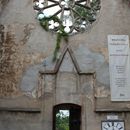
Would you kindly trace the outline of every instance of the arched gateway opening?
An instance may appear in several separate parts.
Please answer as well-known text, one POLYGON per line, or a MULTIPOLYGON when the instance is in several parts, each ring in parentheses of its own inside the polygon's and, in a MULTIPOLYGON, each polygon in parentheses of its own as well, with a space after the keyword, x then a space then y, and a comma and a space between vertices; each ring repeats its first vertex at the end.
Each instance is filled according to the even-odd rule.
POLYGON ((60 129, 65 130, 80 130, 81 120, 81 106, 75 104, 65 103, 64 104, 60 104, 53 107, 53 130, 62 130, 60 129))

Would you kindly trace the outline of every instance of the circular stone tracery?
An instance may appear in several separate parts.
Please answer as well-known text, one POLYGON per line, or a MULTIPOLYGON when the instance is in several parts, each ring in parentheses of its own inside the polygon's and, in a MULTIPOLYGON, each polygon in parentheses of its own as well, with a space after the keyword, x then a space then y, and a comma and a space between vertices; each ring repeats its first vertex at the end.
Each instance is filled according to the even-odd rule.
POLYGON ((34 0, 34 10, 37 11, 37 17, 44 29, 53 31, 54 32, 58 32, 62 30, 66 32, 68 34, 74 34, 79 32, 83 32, 86 30, 88 30, 91 25, 96 19, 97 13, 99 12, 100 8, 100 0, 34 0))

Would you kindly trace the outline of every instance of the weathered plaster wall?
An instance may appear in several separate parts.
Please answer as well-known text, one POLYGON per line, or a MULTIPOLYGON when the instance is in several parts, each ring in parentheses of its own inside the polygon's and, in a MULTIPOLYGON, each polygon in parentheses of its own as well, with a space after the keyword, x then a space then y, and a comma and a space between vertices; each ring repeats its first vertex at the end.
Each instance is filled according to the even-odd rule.
MULTIPOLYGON (((42 130, 40 129, 50 130, 52 126, 49 124, 52 124, 51 115, 50 111, 52 110, 53 105, 66 101, 70 98, 70 102, 81 103, 81 100, 76 96, 66 97, 66 93, 69 91, 76 90, 75 86, 77 85, 74 75, 69 73, 70 78, 70 82, 66 81, 66 78, 68 78, 68 74, 64 76, 59 73, 57 78, 63 78, 59 81, 62 81, 66 83, 59 82, 57 87, 63 87, 64 92, 59 89, 56 92, 60 95, 65 95, 65 97, 60 99, 57 94, 56 99, 57 103, 54 103, 50 94, 49 93, 51 90, 53 94, 53 88, 49 87, 45 88, 48 93, 43 96, 42 82, 38 72, 44 64, 44 60, 46 59, 46 69, 52 69, 54 66, 51 61, 51 57, 55 46, 56 35, 44 31, 40 26, 37 20, 35 19, 36 15, 33 9, 33 5, 32 0, 11 0, 7 2, 6 6, 4 6, 6 1, 2 0, 0 3, 0 59, 0 87, 1 107, 11 107, 15 106, 17 108, 37 108, 41 109, 41 114, 36 113, 34 114, 14 112, 1 112, 0 121, 0 129, 5 130, 15 130, 19 129, 23 130, 32 129, 42 130), (67 90, 63 84, 67 83, 73 86, 72 90, 67 90), (37 102, 39 102, 39 100, 42 101, 41 106, 38 106, 37 102), (39 79, 41 82, 38 83, 39 79)), ((130 18, 130 10, 127 4, 122 2, 124 0, 101 0, 101 11, 99 16, 97 20, 89 31, 85 33, 76 35, 69 38, 69 43, 71 46, 78 63, 83 72, 96 72, 95 87, 95 93, 90 95, 89 94, 90 98, 86 98, 83 100, 85 104, 83 105, 86 112, 87 122, 88 123, 84 123, 83 130, 93 130, 95 129, 100 130, 100 126, 101 120, 106 119, 106 115, 111 113, 104 113, 98 114, 94 112, 94 101, 91 96, 95 96, 102 99, 106 98, 110 98, 110 92, 108 61, 107 38, 107 34, 125 34, 130 36, 130 28, 129 24, 130 18), (93 121, 95 123, 93 126, 93 121)), ((121 119, 125 119, 126 125, 126 130, 129 130, 130 114, 122 112, 118 114, 121 119)), ((72 72, 73 65, 66 60, 68 62, 64 62, 64 66, 61 66, 60 70, 66 70, 72 72), (68 68, 66 67, 70 64, 68 68)), ((90 92, 89 88, 87 84, 87 80, 83 80, 84 84, 82 91, 90 92)), ((50 86, 55 83, 50 81, 54 81, 55 77, 49 76, 51 77, 46 77, 49 85, 50 86)), ((98 108, 102 108, 107 101, 108 103, 108 99, 102 102, 101 103, 100 99, 98 105, 97 103, 98 108)), ((122 105, 130 108, 129 104, 122 105)), ((110 107, 111 103, 107 106, 110 107)))
POLYGON ((23 113, 20 112, 16 113, 5 112, 1 112, 0 123, 0 129, 3 130, 29 130, 27 129, 36 130, 43 130, 42 123, 40 122, 42 122, 39 114, 23 113))
POLYGON ((0 14, 1 12, 9 0, 0 0, 0 14))
MULTIPOLYGON (((5 79, 9 81, 1 84, 13 84, 14 88, 19 88, 22 75, 25 70, 30 66, 36 64, 41 63, 46 56, 52 55, 54 49, 56 37, 55 35, 50 33, 46 33, 39 25, 39 24, 35 18, 36 15, 33 9, 32 4, 32 0, 27 0, 21 1, 13 0, 8 2, 7 6, 4 9, 0 17, 0 23, 2 24, 1 28, 1 41, 2 65, 3 67, 3 62, 9 62, 8 65, 4 65, 4 67, 8 66, 5 71, 15 71, 13 75, 8 78, 5 75, 5 79), (5 47, 8 41, 9 37, 10 37, 12 44, 13 52, 8 52, 11 48, 7 51, 3 51, 8 47, 5 47), (11 67, 13 69, 7 69, 11 67)), ((97 21, 90 30, 86 33, 80 34, 70 37, 69 42, 74 50, 76 50, 82 46, 85 46, 82 48, 86 48, 86 55, 91 51, 96 53, 100 53, 106 58, 104 64, 97 69, 97 75, 97 79, 102 80, 99 83, 105 82, 105 86, 109 86, 109 78, 104 78, 108 75, 101 75, 103 72, 102 68, 104 68, 104 71, 108 71, 108 65, 107 42, 107 34, 129 34, 129 21, 130 17, 129 10, 128 6, 121 0, 109 0, 111 1, 102 0, 102 5, 101 12, 97 21)), ((80 59, 83 61, 84 59, 80 59)))

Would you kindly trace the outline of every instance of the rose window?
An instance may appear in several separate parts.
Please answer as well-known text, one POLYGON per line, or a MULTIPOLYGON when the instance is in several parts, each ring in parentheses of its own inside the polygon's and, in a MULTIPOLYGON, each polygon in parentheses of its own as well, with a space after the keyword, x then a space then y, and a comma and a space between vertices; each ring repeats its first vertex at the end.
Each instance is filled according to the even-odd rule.
POLYGON ((34 9, 37 13, 37 18, 40 22, 41 25, 47 30, 51 30, 52 32, 56 32, 63 31, 67 33, 68 34, 75 34, 81 32, 83 32, 89 29, 94 21, 96 20, 97 15, 100 10, 100 0, 34 0, 34 9))

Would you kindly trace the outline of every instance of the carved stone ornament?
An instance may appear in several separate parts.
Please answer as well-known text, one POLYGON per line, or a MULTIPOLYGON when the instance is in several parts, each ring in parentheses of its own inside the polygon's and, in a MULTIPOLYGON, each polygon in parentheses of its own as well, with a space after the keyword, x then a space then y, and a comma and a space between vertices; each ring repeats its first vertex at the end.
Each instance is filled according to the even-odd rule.
POLYGON ((34 9, 37 13, 37 18, 40 22, 40 23, 44 28, 46 30, 50 30, 53 32, 57 32, 64 31, 68 34, 75 34, 81 32, 87 31, 91 26, 94 21, 95 21, 100 10, 100 0, 34 0, 34 9))

